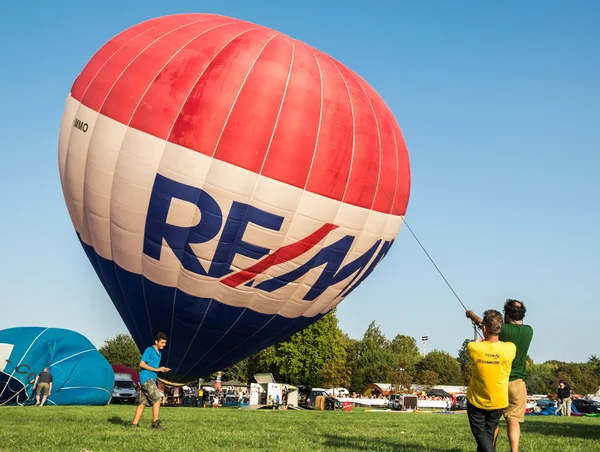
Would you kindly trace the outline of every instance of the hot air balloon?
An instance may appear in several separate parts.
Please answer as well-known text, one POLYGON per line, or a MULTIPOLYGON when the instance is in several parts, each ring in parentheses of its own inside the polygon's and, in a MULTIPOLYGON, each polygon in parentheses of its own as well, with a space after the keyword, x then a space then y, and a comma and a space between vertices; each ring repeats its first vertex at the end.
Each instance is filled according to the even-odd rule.
POLYGON ((51 395, 47 399, 47 405, 107 405, 110 401, 114 385, 114 374, 111 366, 87 338, 75 331, 57 328, 39 327, 17 327, 0 331, 0 405, 29 404, 35 403, 35 393, 32 388, 37 375, 48 366, 53 379, 51 395))
POLYGON ((74 228, 99 278, 140 350, 152 344, 156 333, 163 330, 169 338, 161 364, 171 368, 168 381, 182 382, 217 371, 284 339, 319 319, 346 298, 373 270, 389 250, 400 229, 409 199, 410 183, 409 159, 403 136, 389 108, 369 84, 340 62, 308 45, 269 28, 233 18, 208 14, 183 14, 152 19, 129 28, 111 39, 93 56, 76 79, 66 101, 59 142, 59 168, 64 197, 74 228))

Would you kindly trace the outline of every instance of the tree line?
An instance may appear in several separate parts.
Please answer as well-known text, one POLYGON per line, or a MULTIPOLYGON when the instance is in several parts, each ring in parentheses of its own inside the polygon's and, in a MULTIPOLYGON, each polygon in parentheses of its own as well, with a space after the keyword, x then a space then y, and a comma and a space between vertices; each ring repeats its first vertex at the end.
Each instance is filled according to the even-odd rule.
MULTIPOLYGON (((231 366, 222 371, 222 380, 238 380, 245 383, 254 382, 253 374, 268 372, 272 373, 276 381, 313 387, 343 387, 360 394, 369 383, 392 383, 398 390, 409 391, 414 384, 423 385, 427 388, 437 385, 467 385, 471 376, 467 345, 471 339, 465 339, 456 357, 444 351, 434 350, 422 357, 415 339, 410 336, 398 334, 391 339, 387 338, 375 322, 370 324, 361 339, 352 339, 340 329, 335 309, 318 321, 287 339, 231 366)), ((596 393, 600 384, 600 359, 593 354, 586 363, 570 363, 551 361, 537 364, 528 356, 527 365, 527 391, 536 394, 555 394, 559 379, 567 381, 575 393, 583 394, 596 393)), ((130 335, 120 334, 108 340, 99 350, 111 364, 123 364, 139 370, 140 352, 130 335)), ((197 375, 206 380, 214 379, 214 375, 197 375)))

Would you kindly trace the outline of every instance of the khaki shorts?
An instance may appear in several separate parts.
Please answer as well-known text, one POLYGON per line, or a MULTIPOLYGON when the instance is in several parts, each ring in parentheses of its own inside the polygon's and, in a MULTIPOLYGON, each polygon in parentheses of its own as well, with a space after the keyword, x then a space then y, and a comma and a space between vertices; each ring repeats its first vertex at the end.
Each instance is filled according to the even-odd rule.
POLYGON ((508 407, 504 411, 504 415, 505 419, 514 419, 523 424, 525 414, 527 399, 526 383, 521 379, 517 379, 509 382, 509 387, 508 391, 509 403, 508 407))
POLYGON ((139 400, 139 404, 143 404, 147 406, 151 406, 156 403, 161 401, 162 397, 154 380, 150 379, 141 385, 139 400))
POLYGON ((38 383, 36 387, 36 395, 40 395, 43 391, 43 395, 47 395, 49 392, 49 383, 38 383))

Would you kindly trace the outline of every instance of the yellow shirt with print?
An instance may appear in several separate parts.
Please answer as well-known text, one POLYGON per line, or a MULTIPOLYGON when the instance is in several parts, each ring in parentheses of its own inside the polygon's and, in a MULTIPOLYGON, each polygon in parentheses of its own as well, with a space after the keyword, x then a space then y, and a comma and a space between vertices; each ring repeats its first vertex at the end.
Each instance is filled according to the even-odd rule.
POLYGON ((510 342, 494 342, 483 341, 479 342, 470 342, 466 347, 472 363, 472 375, 467 393, 467 400, 473 405, 481 409, 490 410, 502 409, 508 407, 508 388, 512 362, 516 355, 516 345, 510 342))

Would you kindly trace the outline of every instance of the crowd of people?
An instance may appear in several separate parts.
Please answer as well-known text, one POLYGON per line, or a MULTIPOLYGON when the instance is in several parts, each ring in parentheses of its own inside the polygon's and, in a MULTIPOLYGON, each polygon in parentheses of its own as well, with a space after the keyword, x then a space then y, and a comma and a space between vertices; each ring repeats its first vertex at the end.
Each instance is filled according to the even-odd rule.
POLYGON ((192 387, 185 386, 181 387, 176 386, 170 387, 164 385, 158 381, 157 386, 162 397, 161 401, 161 405, 176 406, 220 407, 226 404, 236 404, 240 405, 249 403, 249 391, 247 387, 228 387, 216 389, 208 386, 192 387))
POLYGON ((435 395, 430 396, 425 394, 417 394, 418 400, 431 401, 438 401, 451 402, 453 401, 453 397, 449 396, 433 396, 435 395))
POLYGON ((362 394, 358 394, 354 391, 351 396, 351 398, 358 399, 386 399, 387 401, 387 397, 383 394, 379 393, 380 394, 374 394, 368 395, 362 394))

